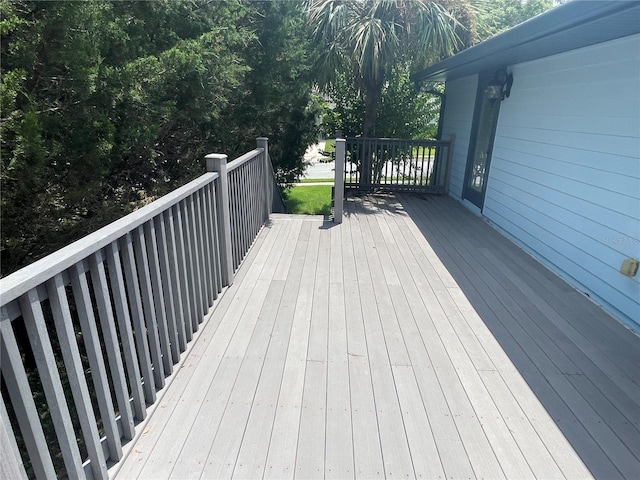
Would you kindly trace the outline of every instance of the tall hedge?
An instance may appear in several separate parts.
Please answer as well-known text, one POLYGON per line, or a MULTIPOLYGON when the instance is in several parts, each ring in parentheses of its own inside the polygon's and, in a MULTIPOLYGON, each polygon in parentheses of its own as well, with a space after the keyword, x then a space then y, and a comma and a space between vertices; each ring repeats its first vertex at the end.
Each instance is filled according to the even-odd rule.
POLYGON ((301 171, 303 151, 316 135, 315 114, 311 102, 309 43, 304 25, 304 12, 298 2, 252 2, 237 0, 78 1, 2 1, 0 5, 1 61, 0 105, 1 111, 0 175, 2 275, 14 270, 113 220, 202 173, 202 156, 213 151, 235 155, 255 146, 255 136, 270 136, 274 165, 284 181, 301 171))

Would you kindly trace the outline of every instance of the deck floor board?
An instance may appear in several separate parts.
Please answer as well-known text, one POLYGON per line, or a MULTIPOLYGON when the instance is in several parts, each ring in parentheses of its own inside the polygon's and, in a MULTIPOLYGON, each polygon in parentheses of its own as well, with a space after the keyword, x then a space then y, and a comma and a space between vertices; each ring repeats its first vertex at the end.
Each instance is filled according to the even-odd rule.
POLYGON ((254 479, 439 478, 640 478, 640 338, 498 232, 450 198, 407 195, 374 195, 349 198, 342 225, 335 225, 318 217, 274 215, 251 249, 230 288, 220 297, 182 364, 159 395, 159 404, 138 428, 142 432, 126 449, 126 458, 111 472, 117 479, 222 478, 254 479))

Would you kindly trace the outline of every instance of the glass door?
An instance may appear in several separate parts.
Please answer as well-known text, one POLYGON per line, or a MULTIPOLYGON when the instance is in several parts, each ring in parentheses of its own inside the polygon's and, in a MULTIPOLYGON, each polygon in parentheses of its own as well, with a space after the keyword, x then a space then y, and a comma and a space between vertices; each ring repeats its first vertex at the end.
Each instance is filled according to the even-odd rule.
POLYGON ((479 86, 480 90, 476 104, 476 112, 474 116, 474 124, 472 130, 472 142, 467 162, 463 192, 463 197, 481 209, 483 206, 490 163, 497 123, 501 100, 499 95, 496 99, 495 89, 488 87, 487 82, 481 80, 479 86))

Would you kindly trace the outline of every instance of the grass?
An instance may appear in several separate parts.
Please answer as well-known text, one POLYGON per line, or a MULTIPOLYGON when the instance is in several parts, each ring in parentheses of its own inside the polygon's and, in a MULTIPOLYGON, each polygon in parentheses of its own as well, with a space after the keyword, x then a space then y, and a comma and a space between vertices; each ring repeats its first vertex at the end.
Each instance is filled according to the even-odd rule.
POLYGON ((317 186, 295 186, 284 191, 284 195, 288 208, 290 214, 297 214, 329 215, 331 207, 331 194, 332 186, 328 185, 321 185, 317 186))
POLYGON ((303 178, 297 181, 300 183, 332 183, 334 182, 334 178, 303 178))
POLYGON ((324 148, 321 153, 324 155, 320 160, 321 163, 330 162, 335 160, 335 140, 330 139, 326 140, 324 148))
POLYGON ((327 139, 325 143, 325 148, 324 150, 329 153, 334 153, 335 151, 335 139, 327 139))

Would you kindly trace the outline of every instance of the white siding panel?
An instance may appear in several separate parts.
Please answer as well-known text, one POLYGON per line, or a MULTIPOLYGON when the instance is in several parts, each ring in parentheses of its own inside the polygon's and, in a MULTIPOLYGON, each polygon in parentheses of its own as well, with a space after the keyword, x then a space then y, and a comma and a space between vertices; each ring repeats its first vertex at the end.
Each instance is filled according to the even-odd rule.
POLYGON ((473 117, 478 79, 478 74, 449 82, 446 86, 446 104, 443 127, 443 139, 448 139, 452 133, 456 135, 450 179, 449 192, 454 197, 460 199, 462 195, 462 190, 473 117))
POLYGON ((513 66, 514 83, 510 98, 504 101, 501 108, 483 214, 532 253, 631 326, 640 329, 640 282, 638 277, 628 278, 618 272, 625 257, 640 258, 640 88, 640 35, 635 35, 605 43, 513 66))

